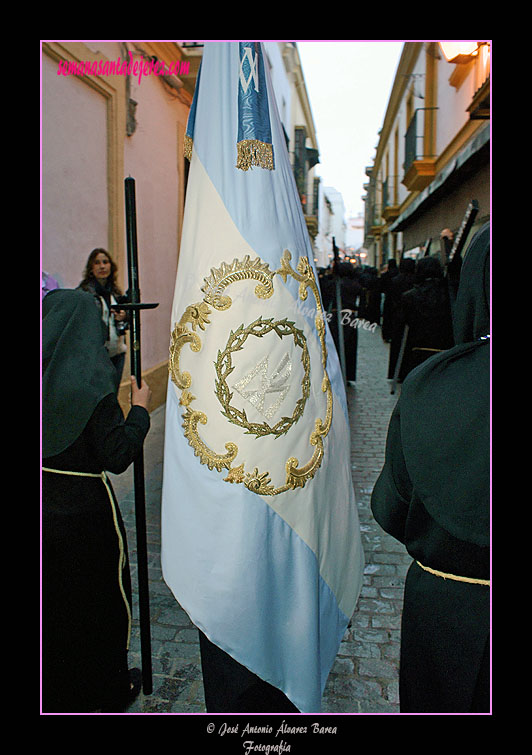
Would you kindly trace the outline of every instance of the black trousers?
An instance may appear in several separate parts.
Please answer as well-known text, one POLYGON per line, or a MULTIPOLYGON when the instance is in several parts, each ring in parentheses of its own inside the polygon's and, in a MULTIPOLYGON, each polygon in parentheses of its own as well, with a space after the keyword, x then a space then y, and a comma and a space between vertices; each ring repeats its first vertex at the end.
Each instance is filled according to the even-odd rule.
POLYGON ((201 658, 205 697, 207 712, 214 713, 296 713, 300 712, 280 690, 259 678, 210 641, 203 633, 199 631, 201 658))

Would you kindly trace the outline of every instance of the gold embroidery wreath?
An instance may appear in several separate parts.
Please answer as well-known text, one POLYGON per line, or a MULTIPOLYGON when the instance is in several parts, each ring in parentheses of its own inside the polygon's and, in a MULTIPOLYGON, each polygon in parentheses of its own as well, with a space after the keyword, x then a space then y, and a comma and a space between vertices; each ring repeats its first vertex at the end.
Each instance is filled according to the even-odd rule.
POLYGON ((219 351, 215 366, 217 378, 215 382, 215 392, 224 410, 222 414, 232 423, 246 428, 247 433, 260 437, 270 434, 279 437, 287 432, 303 413, 304 407, 310 392, 310 359, 306 342, 303 332, 295 327, 293 322, 286 320, 275 321, 271 318, 266 320, 260 317, 247 327, 242 325, 230 334, 227 345, 223 351, 219 351), (292 417, 284 417, 272 427, 267 422, 261 423, 253 423, 248 420, 246 412, 231 406, 231 394, 226 379, 233 370, 231 354, 241 349, 247 338, 251 334, 258 337, 262 337, 273 330, 281 338, 288 335, 292 335, 295 344, 300 347, 302 351, 301 360, 304 371, 304 376, 301 382, 302 386, 302 396, 296 403, 292 417))
MULTIPOLYGON (((261 495, 276 495, 305 485, 307 481, 313 478, 320 466, 324 455, 324 440, 330 429, 332 421, 332 392, 326 368, 327 358, 324 320, 317 283, 312 269, 306 257, 300 258, 296 272, 291 266, 291 253, 285 249, 279 270, 272 272, 267 264, 259 259, 251 260, 248 254, 242 260, 235 259, 231 264, 223 262, 220 268, 212 269, 201 290, 204 294, 203 301, 187 307, 172 333, 170 348, 169 371, 173 382, 181 391, 180 403, 185 409, 183 420, 184 434, 201 463, 220 472, 225 468, 229 471, 224 481, 243 484, 251 491, 261 495), (235 443, 225 443, 226 454, 215 453, 201 438, 198 432, 198 424, 207 424, 207 416, 201 411, 190 407, 196 396, 191 393, 192 379, 188 372, 182 372, 179 365, 180 353, 185 344, 189 343, 192 351, 199 352, 202 340, 196 330, 205 330, 210 323, 211 307, 217 310, 226 310, 233 304, 225 289, 237 281, 254 280, 258 282, 254 294, 259 298, 268 299, 274 294, 273 279, 277 274, 286 282, 288 275, 299 282, 299 296, 302 301, 307 299, 309 287, 317 303, 315 322, 321 345, 323 375, 321 387, 326 396, 326 419, 317 418, 308 442, 313 449, 312 457, 300 468, 298 459, 291 457, 285 463, 285 485, 273 487, 268 473, 255 468, 252 472, 246 472, 243 464, 236 467, 231 466, 239 451, 235 443)), ((259 318, 239 334, 246 337, 258 327, 261 336, 273 328, 281 328, 284 335, 291 333, 297 345, 301 347, 304 372, 302 383, 302 397, 297 402, 292 418, 284 418, 272 428, 267 424, 249 423, 244 412, 235 414, 230 406, 225 380, 232 345, 231 336, 225 350, 218 354, 216 393, 224 409, 222 413, 230 421, 260 436, 270 433, 281 435, 301 417, 310 388, 310 358, 303 333, 287 320, 276 321, 259 318)))

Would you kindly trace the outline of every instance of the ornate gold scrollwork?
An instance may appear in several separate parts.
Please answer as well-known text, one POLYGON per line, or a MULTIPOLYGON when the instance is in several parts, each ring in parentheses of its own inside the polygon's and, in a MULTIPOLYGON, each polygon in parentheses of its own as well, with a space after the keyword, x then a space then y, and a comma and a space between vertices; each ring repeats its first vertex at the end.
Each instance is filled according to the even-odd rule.
POLYGON ((207 316, 212 312, 204 301, 195 305, 191 305, 186 308, 185 312, 173 330, 170 349, 169 369, 173 382, 181 389, 186 389, 190 387, 191 383, 191 377, 189 373, 181 373, 179 366, 179 358, 181 350, 186 343, 190 343, 192 351, 197 352, 201 349, 201 340, 195 332, 197 326, 205 331, 205 327, 210 321, 207 316), (188 323, 193 327, 191 332, 187 327, 188 323))
POLYGON ((195 411, 188 407, 183 417, 183 422, 184 432, 190 444, 194 449, 195 455, 199 457, 202 464, 206 464, 210 470, 214 468, 220 471, 224 468, 231 469, 230 464, 236 457, 238 450, 237 446, 233 443, 226 443, 225 447, 228 453, 224 455, 214 453, 201 439, 197 431, 197 423, 207 424, 207 417, 202 411, 195 411))
MULTIPOLYGON (((229 472, 223 480, 235 484, 244 484, 251 492, 270 496, 305 486, 306 482, 314 477, 322 462, 324 454, 324 440, 330 429, 332 421, 332 392, 326 369, 327 357, 324 322, 318 287, 312 268, 306 258, 300 258, 295 272, 291 266, 291 253, 285 249, 279 270, 272 272, 267 264, 258 258, 252 261, 247 254, 243 260, 234 259, 231 264, 223 262, 220 268, 212 269, 201 290, 204 295, 203 301, 187 307, 173 331, 170 348, 169 370, 172 380, 181 391, 180 404, 186 408, 183 417, 184 434, 202 463, 218 471, 226 468, 229 472), (232 300, 225 292, 226 288, 237 281, 256 280, 255 295, 265 300, 274 294, 274 275, 279 275, 286 283, 288 275, 299 282, 299 298, 306 301, 309 288, 314 295, 316 306, 315 324, 320 341, 323 372, 321 388, 326 395, 326 419, 317 418, 308 442, 314 449, 311 459, 301 467, 296 457, 290 457, 285 464, 285 484, 277 487, 271 484, 270 475, 256 468, 251 472, 246 472, 244 463, 234 467, 230 466, 238 454, 238 447, 232 441, 225 444, 226 454, 216 453, 203 441, 198 432, 198 424, 207 424, 207 417, 203 412, 192 409, 190 405, 197 398, 188 390, 192 384, 191 374, 181 371, 179 361, 181 350, 187 342, 194 353, 201 349, 201 339, 196 329, 204 330, 210 322, 211 309, 224 310, 231 308, 232 300)), ((301 418, 310 390, 310 358, 304 333, 288 320, 264 319, 260 317, 246 327, 242 325, 230 335, 225 349, 219 351, 215 367, 216 372, 215 391, 223 409, 222 414, 232 423, 259 437, 269 434, 279 437, 287 432, 301 418), (291 336, 301 352, 301 362, 303 366, 302 392, 291 417, 284 417, 272 427, 267 423, 251 423, 245 412, 230 405, 232 395, 226 383, 227 376, 232 370, 231 353, 241 349, 249 334, 261 337, 274 330, 279 337, 291 336)))
POLYGON ((231 284, 238 281, 252 279, 259 281, 255 289, 255 293, 258 298, 268 299, 273 295, 273 277, 275 273, 271 272, 267 263, 263 263, 259 258, 252 261, 247 254, 242 261, 235 258, 231 264, 223 262, 220 268, 211 270, 211 277, 204 279, 204 286, 200 289, 204 294, 204 301, 220 311, 230 308, 232 301, 229 296, 225 296, 223 292, 231 284))

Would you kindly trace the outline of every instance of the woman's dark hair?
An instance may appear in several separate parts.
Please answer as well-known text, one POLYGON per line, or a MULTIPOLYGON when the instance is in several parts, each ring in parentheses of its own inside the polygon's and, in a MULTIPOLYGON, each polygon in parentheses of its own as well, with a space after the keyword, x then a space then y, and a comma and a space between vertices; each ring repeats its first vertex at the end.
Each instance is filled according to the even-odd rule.
POLYGON ((107 250, 103 248, 94 248, 89 255, 83 274, 83 278, 79 286, 83 288, 90 283, 94 283, 95 279, 92 272, 92 269, 95 258, 101 253, 105 254, 111 264, 111 271, 109 277, 110 290, 115 294, 123 295, 116 282, 116 278, 118 269, 116 264, 107 250))

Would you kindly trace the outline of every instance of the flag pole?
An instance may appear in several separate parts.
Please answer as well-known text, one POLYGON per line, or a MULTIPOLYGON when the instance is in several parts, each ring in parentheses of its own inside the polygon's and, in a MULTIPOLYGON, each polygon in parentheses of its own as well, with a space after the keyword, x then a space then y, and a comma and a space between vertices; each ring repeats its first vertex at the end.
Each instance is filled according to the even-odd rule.
MULTIPOLYGON (((142 448, 134 463, 134 486, 137 550, 139 611, 143 688, 144 694, 152 694, 152 669, 148 570, 144 473, 144 462, 142 448)), ((128 303, 119 306, 130 311, 130 334, 131 373, 136 379, 139 388, 141 385, 141 354, 140 309, 155 308, 159 304, 141 304, 138 271, 136 214, 135 180, 129 176, 125 181, 125 202, 129 284, 128 303)))

